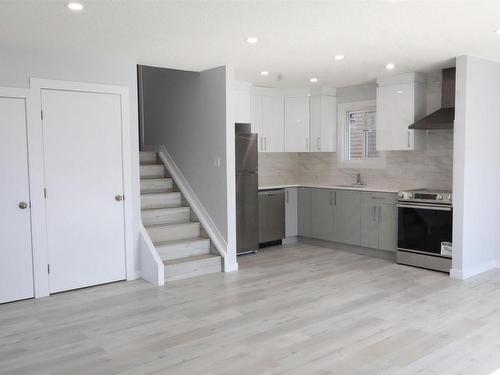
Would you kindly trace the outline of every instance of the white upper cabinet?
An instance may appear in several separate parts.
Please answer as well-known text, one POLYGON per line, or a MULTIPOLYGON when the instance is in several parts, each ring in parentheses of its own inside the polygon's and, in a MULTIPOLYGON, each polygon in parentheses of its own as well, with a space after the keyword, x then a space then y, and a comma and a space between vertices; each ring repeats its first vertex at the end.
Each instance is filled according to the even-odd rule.
POLYGON ((337 121, 337 104, 336 97, 323 95, 321 96, 310 96, 310 145, 309 150, 312 152, 336 152, 336 139, 337 129, 336 125, 337 121))
POLYGON ((233 115, 234 123, 250 123, 252 119, 251 112, 252 103, 251 90, 251 83, 242 81, 235 81, 233 88, 233 115))
POLYGON ((305 96, 306 97, 285 97, 285 152, 305 152, 309 151, 309 135, 310 131, 309 120, 309 97, 305 96))
POLYGON ((283 97, 263 96, 262 99, 262 108, 263 118, 262 122, 264 131, 264 150, 267 152, 284 152, 284 122, 283 101, 283 97))
POLYGON ((376 117, 377 141, 377 150, 415 150, 424 148, 425 144, 425 131, 419 130, 411 130, 407 127, 426 115, 426 92, 425 75, 418 73, 411 73, 409 74, 403 74, 378 80, 376 117))
POLYGON ((328 88, 319 89, 312 93, 312 97, 307 96, 311 93, 308 89, 284 90, 259 87, 253 87, 251 98, 251 116, 252 132, 258 133, 258 152, 332 152, 336 151, 337 116, 336 89, 328 88))
POLYGON ((254 92, 253 99, 251 128, 253 133, 258 133, 258 152, 284 152, 284 100, 283 96, 272 96, 256 94, 254 92))

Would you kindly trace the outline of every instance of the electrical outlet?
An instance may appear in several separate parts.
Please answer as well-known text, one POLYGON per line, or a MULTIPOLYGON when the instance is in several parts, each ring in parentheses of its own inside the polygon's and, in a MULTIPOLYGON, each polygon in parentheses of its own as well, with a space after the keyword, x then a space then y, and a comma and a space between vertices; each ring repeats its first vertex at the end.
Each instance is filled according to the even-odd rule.
POLYGON ((214 165, 216 168, 220 168, 221 166, 221 158, 220 156, 216 156, 214 159, 214 165))

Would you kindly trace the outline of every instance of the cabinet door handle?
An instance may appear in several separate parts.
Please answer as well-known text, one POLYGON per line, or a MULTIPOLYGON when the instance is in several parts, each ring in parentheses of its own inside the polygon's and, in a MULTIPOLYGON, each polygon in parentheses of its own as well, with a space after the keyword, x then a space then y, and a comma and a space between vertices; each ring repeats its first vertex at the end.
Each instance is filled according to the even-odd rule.
POLYGON ((410 148, 410 131, 408 131, 407 134, 407 140, 408 148, 410 148))
POLYGON ((376 213, 377 209, 377 206, 373 206, 373 221, 377 221, 376 213))
POLYGON ((265 151, 267 151, 267 137, 264 137, 265 147, 265 151))
POLYGON ((317 137, 317 150, 320 151, 321 149, 321 144, 320 137, 317 137))
POLYGON ((310 150, 309 149, 309 139, 310 138, 306 137, 306 151, 310 150))
POLYGON ((289 190, 286 190, 286 202, 288 205, 289 201, 289 190))
POLYGON ((378 208, 379 214, 379 220, 377 221, 382 222, 382 217, 381 208, 383 207, 379 206, 378 208))
POLYGON ((333 203, 333 192, 330 192, 330 204, 332 207, 333 203))
POLYGON ((337 192, 336 191, 332 192, 334 193, 334 206, 336 206, 337 200, 337 192))

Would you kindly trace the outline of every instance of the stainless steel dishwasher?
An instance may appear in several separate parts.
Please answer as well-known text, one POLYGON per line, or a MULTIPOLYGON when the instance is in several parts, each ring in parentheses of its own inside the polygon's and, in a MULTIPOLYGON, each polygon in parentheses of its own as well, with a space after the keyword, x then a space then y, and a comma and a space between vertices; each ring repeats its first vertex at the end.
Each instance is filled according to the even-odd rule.
POLYGON ((285 236, 285 194, 284 189, 274 189, 272 190, 265 190, 259 191, 259 244, 272 244, 279 243, 285 236))

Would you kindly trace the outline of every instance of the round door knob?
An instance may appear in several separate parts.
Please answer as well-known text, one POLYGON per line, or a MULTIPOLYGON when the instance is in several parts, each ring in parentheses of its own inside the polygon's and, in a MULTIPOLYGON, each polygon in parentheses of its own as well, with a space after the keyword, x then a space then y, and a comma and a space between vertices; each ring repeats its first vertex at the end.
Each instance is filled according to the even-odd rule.
POLYGON ((123 196, 121 195, 116 195, 115 198, 116 201, 122 201, 123 200, 123 196))
POLYGON ((22 209, 26 209, 28 206, 29 205, 25 202, 20 202, 19 204, 19 208, 22 209))

